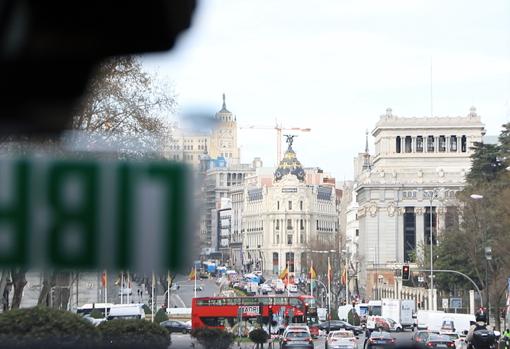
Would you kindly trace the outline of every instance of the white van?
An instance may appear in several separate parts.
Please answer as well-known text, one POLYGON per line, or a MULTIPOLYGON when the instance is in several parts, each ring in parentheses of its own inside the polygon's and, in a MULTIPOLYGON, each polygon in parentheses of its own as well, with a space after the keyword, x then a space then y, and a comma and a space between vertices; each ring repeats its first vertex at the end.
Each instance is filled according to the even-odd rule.
POLYGON ((276 295, 277 294, 281 294, 285 292, 285 286, 284 282, 280 279, 277 279, 276 284, 275 282, 275 287, 274 287, 276 295))
POLYGON ((121 319, 145 319, 145 313, 143 308, 143 304, 116 304, 111 307, 107 318, 108 320, 121 319))

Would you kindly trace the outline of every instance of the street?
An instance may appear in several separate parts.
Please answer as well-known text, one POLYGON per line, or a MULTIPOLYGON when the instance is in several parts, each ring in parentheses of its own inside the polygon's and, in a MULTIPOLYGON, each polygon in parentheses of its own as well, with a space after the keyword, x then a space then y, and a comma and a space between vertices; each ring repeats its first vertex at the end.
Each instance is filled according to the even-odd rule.
MULTIPOLYGON (((396 346, 402 348, 410 348, 412 344, 412 338, 413 332, 409 331, 397 333, 392 333, 392 334, 396 340, 396 346)), ((192 342, 192 338, 187 334, 174 333, 176 334, 172 334, 172 347, 180 348, 184 348, 190 346, 192 342)), ((325 337, 322 337, 314 340, 314 347, 317 349, 321 349, 325 348, 325 337)), ((363 349, 365 340, 365 336, 361 335, 360 336, 357 342, 358 344, 357 349, 363 349)), ((241 346, 243 348, 250 349, 255 347, 255 343, 242 343, 241 346)), ((273 348, 277 349, 281 346, 275 341, 273 348)), ((232 346, 237 348, 237 343, 232 346)), ((266 343, 265 348, 269 347, 266 343)))

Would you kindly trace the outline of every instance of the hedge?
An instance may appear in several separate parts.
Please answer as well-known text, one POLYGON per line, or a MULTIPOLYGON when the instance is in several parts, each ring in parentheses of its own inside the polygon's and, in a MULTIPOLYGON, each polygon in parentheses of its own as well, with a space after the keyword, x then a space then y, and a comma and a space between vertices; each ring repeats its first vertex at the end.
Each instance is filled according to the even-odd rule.
POLYGON ((230 347, 234 340, 234 335, 219 329, 207 328, 199 328, 191 330, 191 336, 197 339, 197 340, 204 348, 209 349, 226 349, 230 347))
POLYGON ((67 311, 54 309, 43 307, 37 307, 33 308, 17 309, 0 314, 0 347, 5 348, 95 348, 100 344, 100 335, 98 330, 89 322, 78 315, 67 311))
POLYGON ((159 325, 145 320, 137 319, 132 319, 126 320, 118 319, 102 323, 97 327, 101 334, 103 343, 101 347, 106 349, 121 348, 140 348, 167 349, 171 342, 170 335, 166 329, 159 325))

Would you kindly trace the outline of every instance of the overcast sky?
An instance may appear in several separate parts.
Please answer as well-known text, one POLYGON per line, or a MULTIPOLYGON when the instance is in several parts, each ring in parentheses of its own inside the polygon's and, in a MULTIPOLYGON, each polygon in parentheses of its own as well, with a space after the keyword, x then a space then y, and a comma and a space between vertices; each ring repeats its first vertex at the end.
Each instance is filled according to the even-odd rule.
MULTIPOLYGON (((434 116, 456 116, 468 114, 470 106, 474 105, 486 126, 487 134, 499 134, 501 124, 510 121, 510 0, 423 0, 373 0, 201 0, 195 15, 193 26, 180 40, 176 48, 169 53, 146 56, 144 60, 147 69, 156 71, 171 82, 178 98, 180 113, 203 110, 213 113, 221 108, 221 93, 226 92, 228 109, 236 114, 239 126, 273 126, 276 119, 287 127, 310 127, 313 132, 300 134, 293 145, 303 166, 319 166, 341 180, 353 178, 352 158, 364 148, 364 129, 372 130, 380 116, 389 106, 397 116, 429 116, 431 112, 430 87, 432 61, 433 112, 434 116)), ((239 135, 242 159, 246 163, 259 155, 268 167, 276 162, 276 141, 275 130, 240 130, 239 135)))

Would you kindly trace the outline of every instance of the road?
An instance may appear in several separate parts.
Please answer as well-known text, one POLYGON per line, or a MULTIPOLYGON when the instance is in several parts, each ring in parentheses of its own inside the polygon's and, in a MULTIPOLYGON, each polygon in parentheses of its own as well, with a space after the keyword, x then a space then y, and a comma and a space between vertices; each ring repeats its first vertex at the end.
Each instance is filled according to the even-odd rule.
MULTIPOLYGON (((412 342, 411 340, 413 332, 407 332, 395 333, 391 333, 396 339, 396 344, 398 348, 412 348, 412 342)), ((189 335, 180 334, 172 334, 172 347, 177 348, 187 348, 191 346, 192 341, 189 335)), ((325 340, 323 336, 321 338, 314 340, 314 347, 317 349, 321 349, 325 348, 325 340)), ((358 349, 363 349, 364 347, 365 338, 362 334, 358 340, 358 349)), ((244 349, 250 349, 254 348, 254 343, 244 343, 240 346, 244 349)), ((279 349, 279 344, 276 344, 272 347, 275 349, 279 349)), ((267 343, 264 348, 268 348, 267 343)), ((237 347, 237 345, 234 345, 233 348, 237 347)))
MULTIPOLYGON (((194 280, 189 280, 185 276, 181 277, 177 277, 174 283, 179 286, 179 290, 171 290, 171 299, 170 303, 171 307, 177 306, 178 307, 191 307, 191 301, 194 296, 194 280)), ((204 280, 197 279, 197 286, 202 286, 202 291, 197 291, 196 293, 197 297, 209 297, 217 295, 219 291, 219 287, 215 284, 215 279, 202 279, 204 280)), ((161 303, 158 298, 158 303, 161 304, 161 303)))

